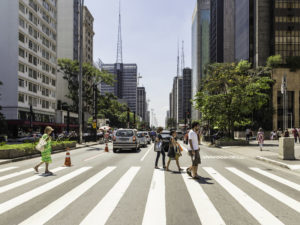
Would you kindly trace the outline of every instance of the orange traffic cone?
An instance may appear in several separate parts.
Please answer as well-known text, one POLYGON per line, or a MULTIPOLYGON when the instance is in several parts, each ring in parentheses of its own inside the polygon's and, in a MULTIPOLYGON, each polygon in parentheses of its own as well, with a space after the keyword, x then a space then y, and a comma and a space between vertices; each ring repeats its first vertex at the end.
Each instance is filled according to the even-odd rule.
POLYGON ((109 152, 108 144, 106 142, 105 151, 105 152, 109 152))
POLYGON ((68 167, 72 166, 71 165, 71 160, 69 150, 69 148, 67 148, 67 150, 65 160, 65 164, 64 165, 68 167))

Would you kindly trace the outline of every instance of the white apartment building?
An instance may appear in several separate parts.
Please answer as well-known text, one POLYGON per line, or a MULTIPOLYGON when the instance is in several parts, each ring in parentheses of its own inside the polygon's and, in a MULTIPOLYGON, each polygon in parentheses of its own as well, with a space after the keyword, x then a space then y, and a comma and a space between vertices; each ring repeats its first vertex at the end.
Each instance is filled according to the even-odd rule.
POLYGON ((31 105, 34 113, 34 126, 41 127, 55 122, 57 73, 57 0, 0 0, 0 28, 1 32, 0 45, 0 80, 4 83, 0 89, 1 96, 0 103, 3 109, 2 111, 8 121, 12 133, 16 134, 21 127, 29 127, 30 109, 31 105))

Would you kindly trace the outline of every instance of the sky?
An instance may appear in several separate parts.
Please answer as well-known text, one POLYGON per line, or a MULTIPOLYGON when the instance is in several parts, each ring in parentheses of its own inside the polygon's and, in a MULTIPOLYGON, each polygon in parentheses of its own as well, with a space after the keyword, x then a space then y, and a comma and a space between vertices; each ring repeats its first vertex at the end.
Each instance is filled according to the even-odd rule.
MULTIPOLYGON (((184 41, 185 55, 185 67, 191 67, 191 37, 192 15, 197 0, 121 0, 122 30, 123 52, 123 63, 136 63, 138 67, 138 72, 143 77, 140 81, 140 85, 145 86, 150 105, 149 110, 153 108, 159 126, 165 126, 166 113, 169 108, 169 94, 172 89, 173 79, 177 72, 177 43, 184 41)), ((105 63, 116 63, 117 45, 118 23, 119 0, 85 0, 85 5, 88 7, 94 18, 94 62, 99 58, 105 63)))

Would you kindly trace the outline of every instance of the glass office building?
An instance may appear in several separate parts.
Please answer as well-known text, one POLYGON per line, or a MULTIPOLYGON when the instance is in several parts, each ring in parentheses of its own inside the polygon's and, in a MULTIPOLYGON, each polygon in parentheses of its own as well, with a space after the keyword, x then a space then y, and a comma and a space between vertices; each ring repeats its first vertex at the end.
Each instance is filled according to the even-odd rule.
POLYGON ((127 103, 127 104, 129 108, 132 112, 136 112, 137 108, 137 65, 135 64, 123 64, 118 63, 114 64, 103 64, 102 70, 103 68, 103 70, 115 75, 116 81, 113 87, 104 83, 101 84, 101 94, 110 93, 111 93, 118 97, 118 99, 122 102, 127 103))

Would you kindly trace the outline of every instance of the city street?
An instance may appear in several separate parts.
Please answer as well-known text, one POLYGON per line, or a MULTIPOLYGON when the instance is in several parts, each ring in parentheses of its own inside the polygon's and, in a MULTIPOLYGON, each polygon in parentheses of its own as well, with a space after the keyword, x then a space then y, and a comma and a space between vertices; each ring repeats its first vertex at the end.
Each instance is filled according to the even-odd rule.
MULTIPOLYGON (((202 179, 196 180, 192 179, 184 172, 178 174, 175 161, 171 162, 170 169, 175 172, 168 172, 154 169, 154 162, 156 154, 153 150, 153 144, 136 153, 132 152, 112 153, 112 145, 109 153, 104 152, 104 145, 98 145, 71 151, 71 157, 72 167, 62 167, 65 159, 65 152, 52 155, 53 162, 50 166, 50 170, 56 172, 54 176, 45 177, 41 176, 45 168, 40 168, 40 174, 35 174, 32 167, 39 162, 38 158, 2 165, 0 167, 0 224, 6 225, 17 224, 39 224, 68 225, 83 224, 134 225, 147 224, 151 225, 216 224, 234 224, 238 225, 261 224, 271 225, 278 224, 299 224, 300 216, 300 177, 297 173, 239 155, 235 155, 221 149, 201 146, 202 164, 198 171, 202 179)), ((180 164, 184 168, 191 164, 184 145, 183 155, 180 159, 180 164)), ((162 167, 160 158, 159 166, 162 167)))

